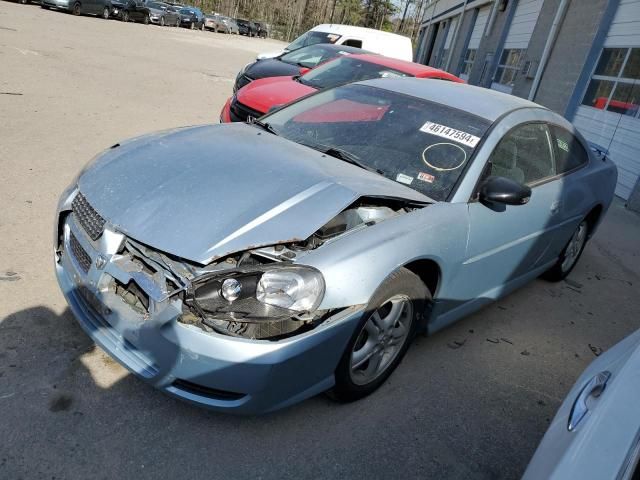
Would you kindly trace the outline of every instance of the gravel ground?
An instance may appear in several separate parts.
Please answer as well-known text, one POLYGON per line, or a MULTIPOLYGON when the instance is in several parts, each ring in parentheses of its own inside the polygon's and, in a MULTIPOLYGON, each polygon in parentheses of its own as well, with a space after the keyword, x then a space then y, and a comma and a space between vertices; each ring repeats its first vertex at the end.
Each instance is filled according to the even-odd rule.
POLYGON ((617 201, 568 282, 553 285, 539 280, 431 338, 419 338, 396 373, 375 395, 351 405, 336 405, 321 395, 285 411, 258 418, 231 417, 201 410, 165 396, 130 375, 90 342, 71 317, 54 279, 51 254, 52 216, 58 195, 90 157, 120 139, 174 126, 215 122, 237 71, 258 52, 278 48, 278 42, 80 17, 0 1, 0 286, 0 478, 219 478, 454 478, 477 479, 516 478, 521 474, 560 403, 577 376, 595 356, 640 326, 640 241, 640 219, 617 201))

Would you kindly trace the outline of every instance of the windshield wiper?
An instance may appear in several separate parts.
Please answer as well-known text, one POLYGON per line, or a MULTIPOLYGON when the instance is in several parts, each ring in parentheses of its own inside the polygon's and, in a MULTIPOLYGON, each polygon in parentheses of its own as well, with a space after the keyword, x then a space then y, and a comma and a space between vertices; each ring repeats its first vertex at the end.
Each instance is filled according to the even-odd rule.
POLYGON ((384 171, 370 166, 364 163, 355 155, 345 150, 335 147, 330 147, 318 144, 317 145, 303 144, 305 145, 327 155, 331 156, 357 166, 368 171, 380 174, 384 174, 384 171))
POLYGON ((261 128, 275 135, 278 135, 277 131, 268 123, 267 122, 263 122, 257 119, 253 118, 254 119, 249 119, 248 118, 247 123, 251 125, 256 125, 261 128))

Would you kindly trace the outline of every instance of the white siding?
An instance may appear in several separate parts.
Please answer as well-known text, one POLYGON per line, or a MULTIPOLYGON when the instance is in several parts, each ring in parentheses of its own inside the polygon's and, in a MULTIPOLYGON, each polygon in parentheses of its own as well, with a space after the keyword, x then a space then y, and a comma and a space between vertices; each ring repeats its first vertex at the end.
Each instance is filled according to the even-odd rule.
POLYGON ((468 47, 470 49, 477 49, 481 41, 484 30, 487 23, 490 11, 490 6, 485 6, 479 10, 470 39, 468 47))
POLYGON ((616 194, 624 199, 628 198, 640 175, 640 158, 637 154, 640 150, 640 120, 616 113, 589 107, 584 105, 579 107, 574 118, 573 123, 587 139, 604 147, 609 150, 609 156, 618 168, 618 184, 616 188, 616 194))
POLYGON ((509 29, 504 47, 506 49, 525 49, 527 48, 534 29, 544 0, 519 0, 509 29))
POLYGON ((640 46, 640 0, 622 0, 620 4, 613 20, 605 43, 605 47, 632 46, 640 46))

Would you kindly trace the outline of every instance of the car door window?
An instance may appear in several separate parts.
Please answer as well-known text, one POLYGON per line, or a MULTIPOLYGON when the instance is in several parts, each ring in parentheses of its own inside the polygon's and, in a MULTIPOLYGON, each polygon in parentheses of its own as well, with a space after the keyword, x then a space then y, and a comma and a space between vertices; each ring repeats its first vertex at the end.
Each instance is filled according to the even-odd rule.
POLYGON ((558 126, 552 126, 551 129, 554 142, 556 158, 556 168, 558 174, 567 173, 587 163, 589 158, 585 149, 575 136, 568 131, 558 126))
POLYGON ((557 173, 552 149, 551 136, 549 130, 545 124, 539 123, 531 123, 516 127, 506 134, 490 156, 491 170, 491 175, 505 177, 520 183, 530 185, 535 184, 547 178, 554 177, 557 173))

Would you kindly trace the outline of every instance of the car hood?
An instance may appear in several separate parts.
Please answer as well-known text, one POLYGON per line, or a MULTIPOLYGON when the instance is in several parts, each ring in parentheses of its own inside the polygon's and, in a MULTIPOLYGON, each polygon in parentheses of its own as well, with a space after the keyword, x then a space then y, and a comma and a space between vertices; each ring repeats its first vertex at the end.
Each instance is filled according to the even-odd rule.
POLYGON ((272 77, 254 81, 239 90, 237 94, 237 100, 241 103, 249 107, 262 113, 268 112, 270 108, 288 103, 309 94, 316 92, 318 90, 295 81, 292 77, 272 77))
POLYGON ((235 252, 257 247, 306 239, 346 207, 362 196, 401 198, 418 202, 430 202, 429 198, 401 184, 246 124, 226 124, 184 128, 138 138, 106 151, 80 175, 78 186, 93 208, 118 230, 141 242, 168 253, 202 264, 235 252))
POLYGON ((285 49, 282 49, 277 51, 265 52, 257 55, 256 58, 258 60, 273 58, 281 55, 289 51, 285 49))
POLYGON ((266 59, 264 60, 256 61, 245 70, 244 74, 253 79, 260 79, 269 77, 288 76, 299 75, 300 68, 294 65, 275 59, 266 59))

